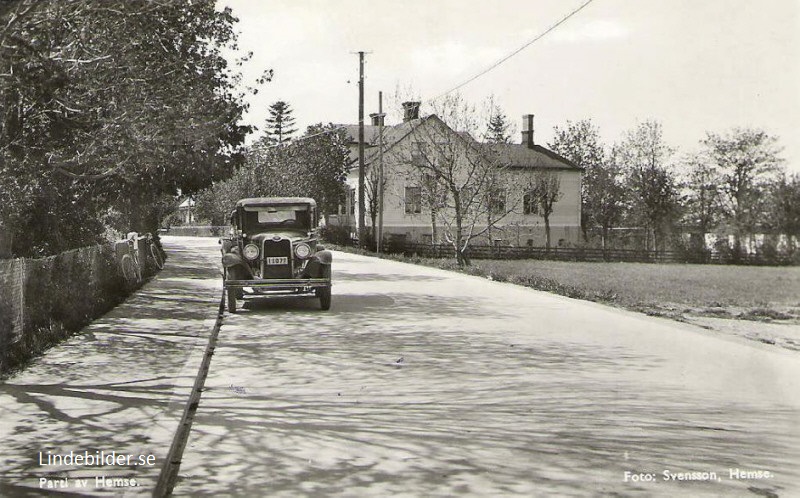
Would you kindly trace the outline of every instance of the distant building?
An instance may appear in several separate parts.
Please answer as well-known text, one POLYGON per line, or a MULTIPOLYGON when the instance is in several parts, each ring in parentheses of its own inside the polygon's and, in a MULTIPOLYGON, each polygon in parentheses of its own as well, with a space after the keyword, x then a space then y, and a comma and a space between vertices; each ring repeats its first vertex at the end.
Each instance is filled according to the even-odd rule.
POLYGON ((190 196, 179 204, 176 217, 176 224, 183 225, 194 225, 196 221, 195 206, 195 202, 190 196))
MULTIPOLYGON (((415 162, 431 159, 422 156, 437 154, 423 151, 441 148, 441 144, 425 143, 446 140, 464 150, 478 147, 502 176, 504 185, 493 202, 500 212, 507 206, 506 212, 487 233, 486 238, 476 243, 487 243, 490 239, 494 244, 545 246, 544 220, 537 212, 523 188, 531 174, 544 171, 551 172, 559 178, 561 194, 550 217, 552 245, 568 245, 580 242, 581 196, 582 167, 535 143, 533 139, 533 115, 524 115, 522 144, 480 144, 468 134, 456 132, 435 115, 422 118, 418 116, 419 103, 405 103, 405 116, 402 123, 383 127, 384 152, 383 157, 385 185, 384 196, 384 235, 386 239, 398 237, 408 241, 421 242, 432 242, 433 230, 431 210, 425 201, 425 180, 415 162)), ((358 125, 344 125, 349 137, 351 168, 347 181, 350 191, 346 204, 341 206, 337 215, 329 216, 328 224, 349 227, 352 234, 358 233, 357 221, 358 217, 358 125)), ((381 116, 372 114, 372 125, 365 125, 365 163, 368 180, 379 166, 378 142, 381 116)), ((474 227, 481 231, 491 223, 478 221, 474 227)), ((365 217, 367 226, 372 225, 368 207, 365 217)), ((368 187, 366 205, 371 196, 368 187)))

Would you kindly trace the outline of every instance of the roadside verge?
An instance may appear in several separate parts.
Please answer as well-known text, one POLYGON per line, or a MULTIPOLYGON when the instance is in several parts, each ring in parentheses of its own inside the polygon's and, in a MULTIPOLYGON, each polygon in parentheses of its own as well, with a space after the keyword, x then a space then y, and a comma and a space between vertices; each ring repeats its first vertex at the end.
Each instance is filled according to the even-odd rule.
POLYGON ((22 371, 0 384, 0 439, 3 445, 0 482, 0 496, 15 496, 46 489, 85 494, 115 494, 148 495, 152 493, 190 392, 216 317, 221 284, 213 239, 163 237, 163 243, 171 258, 164 270, 120 305, 70 339, 52 348, 22 371), (113 455, 133 458, 111 465, 88 457, 106 457, 113 455), (71 454, 70 465, 63 457, 71 454), (76 462, 75 455, 84 456, 76 462))

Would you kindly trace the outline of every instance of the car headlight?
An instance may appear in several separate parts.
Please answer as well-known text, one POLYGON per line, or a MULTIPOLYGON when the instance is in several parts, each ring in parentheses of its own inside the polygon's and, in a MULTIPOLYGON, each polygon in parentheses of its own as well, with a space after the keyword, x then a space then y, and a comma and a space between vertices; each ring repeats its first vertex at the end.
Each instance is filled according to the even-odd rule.
POLYGON ((308 244, 304 243, 301 243, 295 246, 295 253, 298 258, 304 259, 310 256, 311 250, 308 244))
POLYGON ((244 247, 243 252, 244 257, 249 260, 255 260, 259 255, 259 249, 257 245, 253 244, 249 244, 244 247))

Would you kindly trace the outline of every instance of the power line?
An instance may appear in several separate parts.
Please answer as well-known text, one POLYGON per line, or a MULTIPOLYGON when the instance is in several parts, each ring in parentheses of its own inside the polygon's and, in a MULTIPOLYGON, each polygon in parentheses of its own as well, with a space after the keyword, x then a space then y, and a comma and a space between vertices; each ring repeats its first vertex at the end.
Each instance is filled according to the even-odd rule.
MULTIPOLYGON (((588 0, 572 11, 538 35, 520 47, 491 65, 468 79, 437 96, 427 100, 432 101, 437 100, 463 87, 491 71, 521 52, 553 31, 572 17, 573 17, 595 0, 588 0)), ((300 137, 290 140, 288 144, 296 143, 308 139, 325 134, 331 133, 347 127, 341 126, 339 127, 327 130, 311 135, 300 137)), ((276 144, 265 148, 272 148, 282 145, 276 144)))
POLYGON ((548 34, 589 5, 595 0, 587 0, 587 1, 551 26, 546 30, 511 53, 496 62, 487 68, 476 74, 465 81, 445 92, 430 100, 432 101, 437 100, 463 87, 494 69, 522 51, 548 34))
POLYGON ((336 131, 346 129, 348 125, 344 125, 333 128, 324 130, 320 132, 310 135, 306 135, 288 140, 282 143, 273 144, 259 147, 262 149, 267 149, 290 145, 312 138, 323 135, 336 132, 336 131))

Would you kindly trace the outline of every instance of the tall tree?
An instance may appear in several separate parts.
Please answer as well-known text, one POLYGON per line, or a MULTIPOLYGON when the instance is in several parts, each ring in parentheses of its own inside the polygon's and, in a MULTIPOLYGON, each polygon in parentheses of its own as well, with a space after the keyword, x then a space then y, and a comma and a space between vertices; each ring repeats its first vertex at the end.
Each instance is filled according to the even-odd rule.
POLYGON ((741 251, 742 238, 753 233, 757 226, 765 222, 766 202, 765 192, 769 184, 776 180, 782 163, 776 137, 771 136, 762 130, 737 128, 723 134, 709 133, 701 142, 712 163, 719 171, 722 205, 725 219, 733 229, 736 250, 741 251))
POLYGON ((581 226, 585 239, 588 239, 588 229, 592 226, 604 226, 603 241, 604 245, 610 228, 618 220, 617 212, 622 200, 615 179, 616 175, 612 172, 613 168, 605 164, 604 146, 601 142, 598 128, 589 120, 582 120, 574 122, 568 120, 565 126, 555 126, 552 141, 548 143, 548 148, 584 168, 581 186, 581 226))
POLYGON ((625 210, 625 205, 627 192, 624 183, 624 175, 622 169, 609 157, 603 164, 588 168, 584 175, 584 182, 588 185, 585 205, 588 212, 591 225, 599 228, 601 236, 601 245, 603 249, 607 249, 611 236, 613 228, 619 225, 622 220, 625 210))
POLYGON ((497 106, 492 103, 486 131, 484 134, 484 140, 489 143, 510 143, 511 139, 511 130, 512 126, 509 122, 504 112, 497 106))
POLYGON ((344 199, 346 193, 344 180, 347 172, 348 151, 344 131, 330 125, 309 125, 305 136, 284 147, 271 147, 259 141, 246 155, 246 163, 229 178, 215 184, 197 195, 197 214, 217 225, 225 222, 236 201, 245 197, 270 196, 292 196, 313 197, 317 202, 322 215, 332 213, 344 199))
POLYGON ((508 182, 501 183, 508 178, 501 173, 506 169, 489 143, 481 143, 474 139, 485 120, 476 107, 465 100, 458 94, 451 94, 434 104, 432 108, 434 115, 429 116, 410 130, 406 147, 395 147, 390 151, 394 161, 405 165, 409 183, 417 182, 420 202, 426 198, 430 203, 424 207, 436 212, 434 216, 443 239, 452 246, 459 265, 469 265, 468 249, 471 242, 496 226, 517 206, 513 203, 504 201, 502 213, 497 210, 498 203, 491 200, 499 198, 491 193, 504 192, 507 198, 521 199, 522 194, 512 195, 510 190, 516 186, 508 182))
MULTIPOLYGON (((490 179, 486 189, 486 234, 487 241, 492 246, 495 242, 495 236, 493 228, 496 222, 495 218, 501 218, 506 215, 505 210, 507 199, 507 192, 503 185, 504 181, 503 175, 493 174, 490 179)), ((507 144, 511 142, 511 134, 514 127, 508 120, 507 116, 500 106, 496 104, 493 97, 488 97, 486 104, 488 117, 487 128, 483 136, 483 141, 489 144, 507 144)))
POLYGON ((234 18, 229 9, 217 11, 213 0, 157 2, 112 0, 106 1, 40 2, 33 0, 19 0, 0 8, 0 99, 3 103, 0 133, 0 195, 5 201, 0 208, 0 217, 20 235, 18 248, 33 253, 50 252, 93 242, 103 231, 101 220, 110 207, 121 212, 125 230, 154 231, 158 221, 153 201, 167 194, 192 191, 228 174, 241 158, 239 154, 247 129, 237 124, 245 107, 234 89, 238 76, 230 69, 221 49, 235 47, 234 18), (23 229, 20 219, 27 217, 43 219, 55 212, 61 213, 50 231, 23 229), (83 234, 77 239, 69 237, 73 232, 83 234), (63 240, 65 245, 55 246, 53 241, 63 240))
POLYGON ((334 213, 340 204, 344 203, 346 194, 345 181, 348 172, 349 152, 347 145, 347 137, 345 131, 331 124, 325 125, 320 123, 308 127, 304 138, 295 145, 295 160, 298 169, 308 185, 305 195, 315 198, 322 214, 334 213))
POLYGON ((652 248, 657 250, 663 247, 665 236, 680 213, 679 193, 676 180, 668 164, 673 151, 664 141, 661 124, 655 121, 645 121, 625 134, 622 141, 612 150, 613 160, 622 166, 625 172, 627 189, 630 195, 630 221, 641 223, 646 231, 645 248, 650 249, 650 236, 652 235, 652 248))
POLYGON ((686 194, 684 205, 684 222, 698 230, 703 248, 705 247, 705 235, 717 226, 721 218, 720 178, 716 167, 707 157, 701 154, 695 154, 688 157, 685 161, 686 172, 683 184, 686 194))
POLYGON ((293 111, 288 103, 281 101, 277 101, 269 107, 269 116, 266 120, 265 138, 267 143, 274 145, 282 145, 291 140, 293 134, 298 130, 294 128, 295 120, 292 115, 293 111))
POLYGON ((796 173, 791 176, 783 175, 779 181, 775 183, 770 196, 771 202, 770 218, 773 229, 779 233, 784 234, 787 238, 788 249, 790 253, 794 253, 798 239, 800 239, 800 174, 796 173))

